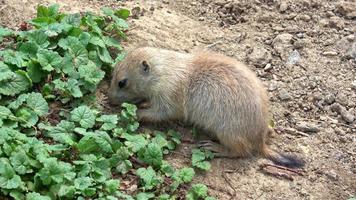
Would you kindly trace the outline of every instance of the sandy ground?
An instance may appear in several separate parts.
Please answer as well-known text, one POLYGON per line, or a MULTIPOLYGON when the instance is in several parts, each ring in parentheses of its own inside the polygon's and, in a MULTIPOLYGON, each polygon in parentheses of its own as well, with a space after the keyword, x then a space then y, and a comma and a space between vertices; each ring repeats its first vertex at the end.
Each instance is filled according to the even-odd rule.
MULTIPOLYGON (((271 111, 276 124, 276 132, 271 140, 272 147, 294 153, 304 158, 307 164, 302 175, 293 175, 293 181, 268 175, 259 168, 269 161, 259 158, 233 160, 225 159, 213 159, 211 171, 199 174, 195 181, 206 183, 210 189, 210 194, 220 199, 345 199, 356 195, 356 43, 355 37, 356 25, 356 5, 355 1, 289 0, 201 0, 191 1, 187 0, 139 1, 49 0, 0 0, 0 25, 13 28, 17 27, 24 21, 33 17, 37 4, 59 3, 63 10, 74 12, 88 10, 96 11, 105 5, 115 8, 124 7, 135 10, 135 15, 130 21, 129 41, 124 44, 128 49, 142 44, 189 52, 195 48, 206 47, 236 58, 248 64, 263 81, 268 90, 272 106, 271 111)), ((189 164, 189 151, 192 144, 183 144, 175 154, 167 158, 177 166, 189 164)), ((176 125, 172 125, 186 136, 190 136, 190 130, 176 125)), ((105 83, 101 90, 105 92, 105 83)))

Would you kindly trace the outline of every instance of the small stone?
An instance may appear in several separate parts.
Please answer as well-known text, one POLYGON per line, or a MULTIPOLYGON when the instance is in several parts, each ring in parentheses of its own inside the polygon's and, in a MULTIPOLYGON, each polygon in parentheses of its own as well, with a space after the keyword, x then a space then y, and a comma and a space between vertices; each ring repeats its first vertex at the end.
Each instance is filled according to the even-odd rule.
POLYGON ((351 34, 347 36, 346 35, 346 39, 350 42, 353 42, 355 39, 355 34, 351 34))
POLYGON ((282 1, 279 7, 280 12, 285 12, 288 8, 288 4, 284 1, 282 1))
POLYGON ((299 20, 306 21, 307 22, 311 20, 311 17, 308 15, 302 14, 304 15, 299 15, 294 19, 299 20))
POLYGON ((298 49, 301 49, 305 47, 307 43, 307 40, 305 39, 300 39, 294 42, 294 47, 298 49))
POLYGON ((322 55, 327 56, 334 56, 338 55, 338 53, 334 51, 326 51, 322 53, 322 55))
POLYGON ((294 65, 298 63, 300 59, 300 54, 297 50, 293 50, 288 59, 287 63, 290 64, 294 65))
POLYGON ((348 50, 347 49, 346 55, 345 55, 347 59, 356 59, 356 42, 355 42, 353 43, 352 43, 348 50))
POLYGON ((273 47, 280 56, 281 56, 282 60, 286 61, 290 55, 290 54, 293 50, 292 39, 293 37, 294 36, 288 33, 283 33, 278 35, 273 39, 272 45, 273 47))
POLYGON ((349 99, 348 97, 345 93, 341 92, 339 92, 336 96, 336 101, 342 105, 345 106, 349 105, 348 104, 349 99))
POLYGON ((251 63, 257 67, 262 67, 266 65, 271 59, 271 53, 269 51, 262 47, 257 47, 252 50, 251 54, 249 54, 248 59, 251 63))
POLYGON ((288 101, 288 100, 292 99, 292 96, 288 93, 286 89, 281 89, 279 92, 279 98, 284 101, 288 101))
POLYGON ((163 0, 162 2, 165 4, 169 4, 170 3, 169 0, 163 0))
POLYGON ((344 26, 344 21, 340 18, 336 16, 332 17, 331 17, 329 21, 329 25, 331 28, 335 28, 339 30, 343 28, 344 26))
POLYGON ((351 113, 346 110, 346 108, 342 107, 341 111, 340 109, 340 114, 343 120, 344 120, 348 123, 352 123, 355 119, 355 116, 351 114, 351 113))
POLYGON ((310 133, 314 133, 319 132, 319 128, 316 124, 309 122, 299 122, 298 124, 297 122, 296 128, 297 130, 308 133, 308 132, 310 133))
POLYGON ((206 19, 203 17, 199 17, 198 20, 200 21, 204 21, 206 19))
POLYGON ((304 33, 300 32, 301 33, 297 33, 296 36, 299 38, 304 38, 304 33))
POLYGON ((331 11, 327 11, 326 13, 326 17, 331 18, 329 17, 335 16, 333 12, 331 11))
POLYGON ((131 9, 131 14, 134 19, 138 19, 139 17, 141 12, 141 8, 139 7, 135 7, 131 9))
POLYGON ((268 90, 271 91, 275 91, 278 87, 278 82, 275 81, 271 81, 271 82, 268 87, 268 90))
POLYGON ((264 68, 265 71, 267 72, 271 70, 272 69, 273 69, 272 65, 269 63, 267 64, 266 65, 264 68))
POLYGON ((329 94, 325 96, 324 100, 326 104, 330 105, 334 103, 335 102, 335 98, 334 95, 330 94, 329 94))
POLYGON ((356 80, 354 80, 351 84, 351 88, 354 90, 356 90, 356 80))
POLYGON ((355 16, 356 7, 356 3, 351 1, 352 2, 341 1, 336 5, 336 9, 335 11, 343 16, 347 17, 345 18, 353 19, 355 16))
POLYGON ((333 103, 330 107, 331 111, 335 112, 340 113, 341 107, 342 106, 338 103, 333 103))
POLYGON ((325 175, 329 178, 334 181, 338 180, 339 176, 334 170, 330 170, 330 171, 325 172, 325 175))

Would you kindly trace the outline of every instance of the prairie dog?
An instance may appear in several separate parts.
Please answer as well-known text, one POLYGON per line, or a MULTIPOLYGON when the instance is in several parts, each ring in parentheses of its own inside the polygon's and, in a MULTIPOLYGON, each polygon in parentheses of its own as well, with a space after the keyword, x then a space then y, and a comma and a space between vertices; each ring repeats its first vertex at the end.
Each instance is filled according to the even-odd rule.
POLYGON ((112 104, 119 104, 123 102, 136 103, 144 101, 148 102, 149 106, 142 109, 138 109, 137 113, 139 121, 156 122, 168 120, 182 120, 214 134, 222 145, 226 147, 229 157, 244 157, 254 154, 260 154, 278 164, 290 167, 301 167, 305 163, 298 158, 274 151, 265 144, 266 138, 270 130, 268 125, 269 117, 269 101, 265 89, 255 74, 243 64, 234 59, 214 52, 202 51, 191 54, 149 47, 142 47, 129 52, 125 59, 114 69, 113 76, 109 90, 109 99, 112 104))

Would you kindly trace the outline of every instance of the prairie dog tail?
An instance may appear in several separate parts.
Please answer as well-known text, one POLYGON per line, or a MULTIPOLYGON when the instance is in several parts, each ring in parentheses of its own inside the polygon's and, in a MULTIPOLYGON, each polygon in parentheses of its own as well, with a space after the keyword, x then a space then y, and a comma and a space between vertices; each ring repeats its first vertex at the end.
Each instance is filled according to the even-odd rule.
POLYGON ((294 155, 288 155, 284 153, 280 153, 271 149, 266 145, 264 145, 262 149, 262 155, 263 155, 270 160, 276 164, 279 165, 292 168, 300 168, 304 166, 305 165, 305 161, 301 160, 303 159, 298 158, 294 155))

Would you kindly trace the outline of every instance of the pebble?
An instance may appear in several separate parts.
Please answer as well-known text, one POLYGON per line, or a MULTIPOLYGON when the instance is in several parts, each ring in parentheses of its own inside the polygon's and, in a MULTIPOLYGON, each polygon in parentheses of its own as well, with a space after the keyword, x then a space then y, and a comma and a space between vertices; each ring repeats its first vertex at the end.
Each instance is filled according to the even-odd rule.
POLYGON ((288 59, 287 63, 290 64, 294 65, 298 63, 300 59, 300 57, 301 57, 299 52, 297 50, 293 50, 288 59))
POLYGON ((290 55, 293 49, 292 41, 293 35, 292 35, 288 33, 284 33, 277 35, 273 40, 272 44, 277 53, 281 56, 282 60, 286 61, 290 55))
POLYGON ((354 80, 351 84, 351 88, 354 90, 356 90, 356 80, 354 80))
POLYGON ((338 53, 334 51, 326 51, 321 54, 324 56, 334 56, 338 55, 338 53))
POLYGON ((335 103, 330 106, 332 107, 330 107, 333 112, 336 112, 340 114, 343 120, 344 120, 348 123, 353 123, 351 122, 355 121, 355 116, 349 112, 346 108, 337 103, 335 103))
POLYGON ((280 12, 285 12, 288 8, 288 4, 284 1, 282 1, 279 7, 280 12))
POLYGON ((352 59, 356 59, 356 42, 354 42, 354 44, 353 42, 347 51, 345 56, 347 57, 345 58, 352 59))
POLYGON ((351 113, 346 110, 346 108, 342 107, 340 111, 340 114, 343 120, 344 120, 348 123, 352 123, 355 119, 355 116, 351 114, 351 113))
POLYGON ((288 101, 288 100, 292 99, 292 96, 288 93, 286 89, 281 89, 279 92, 279 98, 284 101, 288 101))
POLYGON ((329 94, 325 96, 324 100, 326 104, 330 105, 334 103, 335 101, 335 96, 333 94, 329 94))
POLYGON ((335 28, 340 30, 341 29, 344 27, 344 23, 342 19, 336 16, 332 17, 331 17, 329 21, 329 25, 331 28, 335 28))
POLYGON ((334 181, 338 180, 339 176, 334 170, 330 170, 330 171, 325 172, 325 175, 329 178, 334 181))
POLYGON ((266 63, 266 67, 265 65, 264 70, 268 72, 269 71, 274 68, 272 66, 269 62, 267 65, 266 63))
POLYGON ((269 51, 262 47, 257 47, 259 48, 254 48, 248 58, 248 59, 251 63, 257 67, 263 67, 267 65, 271 59, 271 53, 269 51))
POLYGON ((316 124, 309 122, 300 122, 296 124, 296 129, 303 132, 310 133, 314 133, 319 132, 319 128, 316 124))

